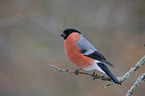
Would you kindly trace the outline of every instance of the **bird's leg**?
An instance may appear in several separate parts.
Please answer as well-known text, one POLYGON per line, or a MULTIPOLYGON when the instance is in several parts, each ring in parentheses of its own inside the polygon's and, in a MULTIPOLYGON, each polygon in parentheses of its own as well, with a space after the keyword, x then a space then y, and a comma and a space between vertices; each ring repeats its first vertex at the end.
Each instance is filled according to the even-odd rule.
POLYGON ((95 73, 95 69, 94 72, 92 74, 92 79, 95 80, 95 75, 96 77, 95 73))
POLYGON ((78 69, 74 71, 76 72, 73 72, 77 75, 79 75, 79 70, 83 69, 81 68, 78 69))

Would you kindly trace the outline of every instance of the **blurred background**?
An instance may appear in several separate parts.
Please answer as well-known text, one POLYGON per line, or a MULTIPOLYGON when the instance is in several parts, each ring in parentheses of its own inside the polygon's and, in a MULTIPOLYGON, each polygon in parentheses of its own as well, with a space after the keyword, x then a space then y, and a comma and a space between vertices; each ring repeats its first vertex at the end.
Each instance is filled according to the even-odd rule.
MULTIPOLYGON (((72 69, 74 70, 78 68, 70 63, 71 62, 66 58, 63 47, 63 40, 60 35, 64 29, 69 28, 74 28, 79 30, 108 60, 113 63, 116 67, 113 69, 109 67, 116 77, 122 76, 126 72, 132 67, 144 56, 145 52, 145 46, 144 48, 145 40, 145 0, 76 0, 9 0, 0 0, 0 96, 125 96, 127 91, 132 85, 136 80, 136 78, 143 74, 145 69, 145 66, 143 66, 138 70, 128 79, 121 85, 115 85, 111 86, 107 89, 103 89, 109 82, 106 81, 96 80, 93 81, 89 76, 81 75, 77 76, 73 74, 67 73, 58 72, 47 66, 50 64, 66 69, 72 69)), ((132 96, 143 96, 145 87, 145 83, 143 81, 135 90, 132 96)))

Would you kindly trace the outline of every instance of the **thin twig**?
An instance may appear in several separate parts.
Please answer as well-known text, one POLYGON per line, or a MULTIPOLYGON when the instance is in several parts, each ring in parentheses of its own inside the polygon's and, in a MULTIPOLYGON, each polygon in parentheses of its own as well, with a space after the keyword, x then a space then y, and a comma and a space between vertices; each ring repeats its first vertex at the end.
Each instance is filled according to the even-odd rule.
MULTIPOLYGON (((83 74, 86 75, 91 76, 93 80, 98 79, 106 81, 111 81, 111 79, 110 78, 105 76, 101 76, 97 74, 94 76, 93 75, 93 74, 88 73, 84 72, 80 72, 79 70, 79 74, 83 74)), ((66 69, 62 69, 57 67, 53 65, 50 65, 48 64, 49 67, 56 69, 56 71, 63 72, 74 73, 75 75, 75 71, 66 69)))
POLYGON ((143 74, 139 77, 138 77, 136 81, 131 87, 128 91, 126 95, 126 96, 130 96, 138 85, 139 85, 139 83, 143 82, 141 81, 145 79, 145 73, 143 74))

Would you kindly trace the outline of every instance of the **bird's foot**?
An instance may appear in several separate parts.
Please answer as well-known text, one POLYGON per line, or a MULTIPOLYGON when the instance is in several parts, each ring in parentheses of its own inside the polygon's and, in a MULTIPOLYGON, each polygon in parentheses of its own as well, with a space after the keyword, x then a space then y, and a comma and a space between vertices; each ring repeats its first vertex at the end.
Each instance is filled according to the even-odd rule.
POLYGON ((76 72, 73 72, 77 75, 79 75, 79 70, 83 69, 81 68, 74 71, 76 72))
POLYGON ((75 72, 75 75, 79 75, 79 70, 75 70, 74 74, 75 72))
POLYGON ((95 74, 95 69, 93 73, 91 76, 92 80, 95 80, 96 75, 95 74))

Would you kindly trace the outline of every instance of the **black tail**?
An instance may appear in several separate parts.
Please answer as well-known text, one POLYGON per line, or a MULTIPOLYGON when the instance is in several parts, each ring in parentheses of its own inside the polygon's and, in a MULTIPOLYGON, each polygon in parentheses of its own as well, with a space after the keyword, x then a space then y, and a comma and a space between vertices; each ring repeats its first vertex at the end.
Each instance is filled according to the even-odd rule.
POLYGON ((114 81, 114 83, 122 85, 121 84, 121 83, 111 72, 105 64, 101 63, 97 63, 100 68, 114 81))

